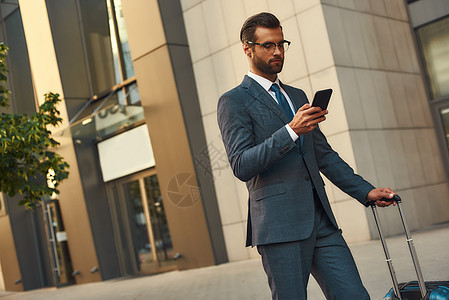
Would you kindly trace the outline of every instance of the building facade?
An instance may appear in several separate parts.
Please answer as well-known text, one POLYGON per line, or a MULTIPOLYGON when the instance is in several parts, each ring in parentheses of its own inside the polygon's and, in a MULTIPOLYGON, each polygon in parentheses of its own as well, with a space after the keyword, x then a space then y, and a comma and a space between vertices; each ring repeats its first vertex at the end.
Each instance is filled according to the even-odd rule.
MULTIPOLYGON (((321 127, 330 143, 356 171, 376 186, 390 186, 404 198, 411 228, 418 229, 449 221, 449 191, 447 179, 449 160, 447 132, 449 127, 449 67, 449 5, 443 0, 383 0, 346 1, 330 0, 234 1, 204 0, 2 0, 0 4, 2 41, 10 48, 8 59, 9 75, 8 88, 12 91, 9 112, 32 113, 44 101, 43 96, 48 91, 60 93, 63 124, 51 132, 62 145, 56 150, 70 163, 70 176, 60 187, 60 196, 44 200, 40 209, 30 212, 17 206, 17 198, 0 197, 0 289, 21 290, 89 282, 130 275, 141 275, 200 267, 257 257, 256 249, 244 248, 248 196, 244 184, 235 179, 229 167, 216 120, 216 105, 220 95, 240 83, 248 69, 239 38, 240 28, 246 18, 261 11, 272 11, 281 21, 286 39, 292 42, 281 77, 282 82, 304 89, 310 100, 316 90, 333 87, 334 93, 329 107, 330 115, 321 127)), ((377 237, 370 212, 324 178, 333 209, 347 240, 351 242, 367 240, 377 237)), ((401 230, 394 210, 383 213, 386 234, 393 235, 401 230)))

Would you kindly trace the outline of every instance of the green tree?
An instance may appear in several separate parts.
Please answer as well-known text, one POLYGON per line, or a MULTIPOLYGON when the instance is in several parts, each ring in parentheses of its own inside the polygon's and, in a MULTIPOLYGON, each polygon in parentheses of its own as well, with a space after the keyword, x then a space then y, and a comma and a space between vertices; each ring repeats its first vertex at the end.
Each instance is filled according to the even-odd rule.
MULTIPOLYGON (((19 194, 23 196, 19 203, 29 209, 33 209, 43 196, 50 196, 54 193, 59 194, 58 187, 61 181, 67 178, 69 165, 65 162, 61 156, 51 150, 60 144, 51 137, 51 133, 46 127, 51 126, 58 126, 61 122, 60 113, 55 106, 60 102, 59 95, 50 92, 45 95, 45 102, 40 106, 38 111, 29 116, 25 114, 11 114, 1 113, 0 118, 0 191, 11 197, 19 194)), ((7 79, 6 56, 8 49, 4 44, 0 42, 0 107, 7 108, 9 91, 3 86, 7 79)))

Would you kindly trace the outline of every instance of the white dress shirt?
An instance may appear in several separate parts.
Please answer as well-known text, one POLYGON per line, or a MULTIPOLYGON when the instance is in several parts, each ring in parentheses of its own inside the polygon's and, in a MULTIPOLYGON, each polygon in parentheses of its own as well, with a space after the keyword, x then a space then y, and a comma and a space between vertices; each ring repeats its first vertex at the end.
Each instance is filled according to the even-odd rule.
MULTIPOLYGON (((294 116, 296 112, 294 108, 291 100, 287 94, 279 83, 279 79, 277 76, 275 82, 271 82, 271 81, 263 77, 253 73, 250 71, 248 71, 248 76, 253 79, 259 84, 271 95, 275 102, 279 105, 278 101, 275 95, 275 92, 270 90, 270 89, 273 84, 277 84, 280 88, 281 91, 287 100, 288 103, 293 113, 294 116)), ((299 138, 299 137, 287 123, 285 126, 291 137, 294 142, 299 138)))

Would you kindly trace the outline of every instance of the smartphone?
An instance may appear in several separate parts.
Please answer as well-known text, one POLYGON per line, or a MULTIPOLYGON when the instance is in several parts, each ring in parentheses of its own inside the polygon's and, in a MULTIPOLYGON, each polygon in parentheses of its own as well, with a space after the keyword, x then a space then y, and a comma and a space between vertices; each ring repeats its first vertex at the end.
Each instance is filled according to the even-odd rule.
POLYGON ((316 92, 314 96, 314 98, 312 102, 312 107, 319 107, 323 110, 325 110, 327 109, 330 98, 333 91, 332 89, 324 89, 326 90, 321 90, 316 92))

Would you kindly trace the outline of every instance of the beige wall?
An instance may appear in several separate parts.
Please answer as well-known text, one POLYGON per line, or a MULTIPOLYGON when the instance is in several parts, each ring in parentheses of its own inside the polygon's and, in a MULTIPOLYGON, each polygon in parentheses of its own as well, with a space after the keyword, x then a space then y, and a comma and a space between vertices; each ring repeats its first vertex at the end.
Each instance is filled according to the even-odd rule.
POLYGON ((5 288, 3 276, 1 265, 1 260, 0 263, 0 290, 5 290, 5 288))
MULTIPOLYGON (((261 11, 269 11, 277 15, 283 25, 285 38, 293 42, 286 56, 286 64, 280 77, 283 82, 303 89, 310 99, 316 90, 330 87, 334 89, 328 118, 322 127, 331 144, 353 168, 375 185, 392 187, 411 203, 406 205, 412 229, 425 226, 437 220, 448 220, 449 216, 430 210, 430 206, 416 204, 431 202, 435 208, 448 205, 448 188, 437 146, 418 63, 407 19, 407 14, 402 0, 327 1, 311 0, 259 0, 255 1, 181 0, 207 140, 219 155, 211 156, 215 183, 229 259, 238 260, 256 256, 254 250, 244 248, 247 194, 244 184, 235 179, 227 163, 216 120, 216 105, 220 95, 240 83, 248 68, 247 61, 241 49, 239 38, 240 28, 246 18, 261 11), (426 217, 417 222, 417 211, 425 211, 426 217)), ((371 217, 366 216, 366 209, 327 182, 327 189, 335 214, 349 242, 371 239, 370 228, 371 217)), ((385 220, 389 226, 397 220, 390 209, 385 220)), ((386 233, 395 233, 399 227, 395 226, 386 233)))
POLYGON ((0 216, 0 235, 1 239, 0 248, 0 290, 5 289, 9 291, 23 291, 23 284, 15 284, 15 280, 21 279, 21 275, 17 258, 14 241, 11 229, 9 216, 5 215, 0 216))
MULTIPOLYGON (((351 143, 355 159, 354 164, 360 174, 377 186, 389 186, 399 193, 404 199, 408 222, 412 230, 449 220, 449 210, 439 208, 449 207, 449 193, 447 181, 438 147, 422 76, 404 1, 400 0, 372 1, 347 1, 325 0, 322 7, 334 59, 335 66, 348 123, 349 133, 327 130, 330 142, 340 151, 347 148, 345 138, 351 143)), ((344 209, 349 203, 349 199, 332 187, 337 215, 349 239, 349 233, 358 231, 356 226, 344 226, 353 223, 349 210, 344 209)), ((391 209, 382 212, 386 234, 396 234, 402 232, 397 212, 391 209)), ((368 216, 372 232, 374 231, 372 217, 368 216)))

